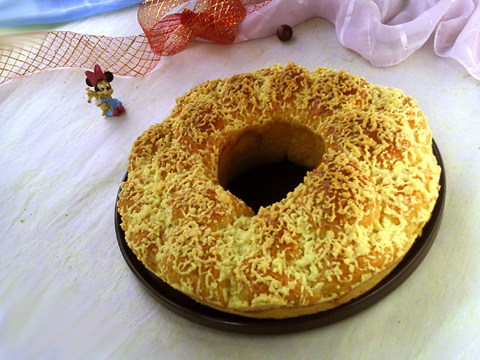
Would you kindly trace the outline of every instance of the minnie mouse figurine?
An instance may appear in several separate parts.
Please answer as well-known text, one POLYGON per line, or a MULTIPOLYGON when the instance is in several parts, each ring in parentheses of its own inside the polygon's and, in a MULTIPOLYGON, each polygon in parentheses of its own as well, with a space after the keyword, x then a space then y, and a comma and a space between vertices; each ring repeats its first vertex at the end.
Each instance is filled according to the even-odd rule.
POLYGON ((86 76, 86 84, 91 87, 94 87, 94 91, 86 87, 89 104, 94 96, 96 105, 102 110, 102 115, 108 117, 117 116, 126 111, 125 110, 121 102, 116 99, 111 97, 113 90, 110 84, 114 77, 110 71, 103 72, 97 63, 94 67, 94 72, 88 71, 85 72, 86 76))

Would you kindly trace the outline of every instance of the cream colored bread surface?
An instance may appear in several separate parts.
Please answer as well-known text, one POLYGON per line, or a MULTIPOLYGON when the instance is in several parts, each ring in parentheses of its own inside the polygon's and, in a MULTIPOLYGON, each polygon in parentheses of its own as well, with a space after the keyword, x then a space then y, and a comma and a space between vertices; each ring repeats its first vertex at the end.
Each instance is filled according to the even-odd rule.
POLYGON ((322 311, 346 302, 368 291, 393 269, 408 251, 429 219, 438 195, 440 170, 432 151, 432 138, 427 119, 415 101, 399 90, 375 85, 345 72, 322 68, 311 71, 291 63, 200 84, 178 99, 172 113, 161 123, 150 127, 135 141, 129 160, 127 181, 122 184, 118 205, 127 244, 146 267, 170 285, 201 303, 220 310, 251 317, 288 318, 322 311), (311 169, 300 184, 281 201, 260 209, 257 214, 225 188, 233 178, 251 166, 288 159, 311 169))

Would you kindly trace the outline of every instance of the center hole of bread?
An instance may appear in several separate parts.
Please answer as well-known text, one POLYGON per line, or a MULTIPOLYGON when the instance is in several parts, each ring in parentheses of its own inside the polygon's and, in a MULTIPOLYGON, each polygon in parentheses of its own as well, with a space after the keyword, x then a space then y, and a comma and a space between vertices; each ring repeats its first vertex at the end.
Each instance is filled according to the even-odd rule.
POLYGON ((221 185, 246 203, 256 214, 261 206, 265 207, 282 200, 289 192, 294 190, 303 180, 308 171, 316 167, 320 162, 324 152, 324 144, 323 139, 304 126, 296 126, 278 121, 265 126, 250 128, 231 135, 231 137, 221 152, 218 171, 218 178, 221 185))

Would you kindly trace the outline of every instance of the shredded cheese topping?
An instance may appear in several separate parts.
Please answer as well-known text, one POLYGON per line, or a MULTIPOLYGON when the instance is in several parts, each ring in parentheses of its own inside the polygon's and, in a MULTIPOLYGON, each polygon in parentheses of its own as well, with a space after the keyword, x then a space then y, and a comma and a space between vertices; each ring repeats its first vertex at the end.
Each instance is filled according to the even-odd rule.
POLYGON ((291 63, 199 84, 179 99, 169 118, 147 130, 135 141, 129 160, 127 181, 123 183, 118 204, 127 243, 145 266, 170 285, 200 302, 219 309, 248 316, 288 317, 329 308, 370 289, 397 264, 410 248, 430 216, 438 196, 440 169, 432 152, 432 137, 426 118, 415 101, 400 90, 371 84, 363 79, 343 72, 322 68, 310 71, 291 63), (312 168, 303 181, 281 201, 260 209, 257 214, 222 186, 232 174, 244 170, 257 154, 264 162, 286 157, 312 168))

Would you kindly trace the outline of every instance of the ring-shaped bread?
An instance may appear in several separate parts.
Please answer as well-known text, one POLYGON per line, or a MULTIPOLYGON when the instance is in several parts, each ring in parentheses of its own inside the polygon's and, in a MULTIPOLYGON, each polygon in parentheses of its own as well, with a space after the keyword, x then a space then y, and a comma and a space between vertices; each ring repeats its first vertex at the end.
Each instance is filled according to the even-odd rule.
POLYGON ((122 184, 118 205, 127 244, 148 269, 173 287, 201 303, 223 311, 258 318, 286 318, 319 312, 345 303, 374 287, 402 260, 429 219, 438 196, 440 169, 432 152, 432 136, 426 118, 415 101, 399 90, 375 85, 345 72, 321 68, 311 71, 291 63, 200 84, 178 99, 171 115, 162 122, 149 128, 136 140, 129 158, 128 179, 122 184), (311 169, 303 181, 281 201, 259 209, 256 213, 224 187, 240 173, 255 165, 279 161, 286 159, 311 169))

